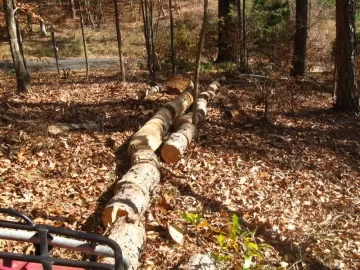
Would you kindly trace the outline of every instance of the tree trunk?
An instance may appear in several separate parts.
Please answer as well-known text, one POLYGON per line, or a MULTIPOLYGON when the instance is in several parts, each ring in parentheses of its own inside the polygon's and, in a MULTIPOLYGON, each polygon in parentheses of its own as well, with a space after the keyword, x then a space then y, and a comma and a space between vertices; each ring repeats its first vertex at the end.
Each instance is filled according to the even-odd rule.
POLYGON ((80 10, 79 8, 80 14, 80 20, 82 35, 84 50, 85 59, 86 67, 86 77, 88 77, 89 73, 89 66, 87 50, 87 45, 85 36, 84 25, 83 19, 82 8, 80 4, 80 10))
MULTIPOLYGON (((177 119, 174 124, 176 131, 170 135, 169 139, 165 142, 163 148, 162 146, 161 155, 162 159, 167 163, 175 163, 180 160, 181 157, 194 137, 196 133, 196 128, 193 124, 193 118, 191 113, 183 116, 177 119)), ((220 86, 220 80, 223 81, 226 79, 222 78, 219 80, 215 80, 208 88, 208 89, 200 94, 197 103, 197 109, 196 113, 199 124, 204 123, 207 111, 207 106, 210 100, 214 98, 220 86)))
POLYGON ((119 15, 118 4, 118 0, 113 0, 114 5, 115 17, 116 30, 118 46, 119 59, 121 76, 121 80, 124 84, 126 81, 125 69, 124 65, 122 47, 122 37, 121 33, 119 15))
POLYGON ((245 66, 245 71, 247 70, 248 66, 248 60, 247 43, 247 34, 246 30, 247 28, 246 11, 246 0, 241 0, 243 1, 242 16, 242 48, 244 60, 245 66))
POLYGON ((145 43, 147 55, 147 67, 150 75, 153 75, 154 73, 153 68, 152 70, 153 65, 152 62, 153 56, 152 58, 151 38, 151 34, 149 29, 150 27, 149 17, 148 0, 140 0, 141 4, 141 8, 142 12, 144 29, 144 33, 145 43))
POLYGON ((74 0, 69 0, 69 5, 73 20, 74 19, 76 18, 76 10, 74 0))
POLYGON ((103 13, 101 0, 97 0, 96 3, 96 13, 97 27, 100 27, 104 22, 104 18, 103 13))
POLYGON ((32 17, 31 14, 26 14, 27 19, 27 23, 28 29, 30 33, 33 33, 32 21, 32 17))
POLYGON ((155 153, 149 148, 142 148, 133 153, 132 158, 132 167, 122 178, 117 184, 114 191, 114 196, 108 204, 102 214, 102 221, 105 226, 111 225, 118 217, 129 216, 137 216, 143 214, 150 202, 150 194, 154 188, 160 181, 160 172, 158 168, 159 161, 155 153))
POLYGON ((308 13, 308 0, 296 0, 296 29, 294 43, 293 68, 291 71, 291 76, 302 76, 305 71, 306 53, 307 35, 308 13))
POLYGON ((238 31, 239 49, 239 65, 238 67, 240 72, 246 72, 245 61, 245 57, 243 45, 243 35, 242 20, 243 20, 241 4, 241 0, 237 0, 237 6, 238 24, 238 31))
POLYGON ((199 39, 198 48, 196 59, 195 83, 194 92, 193 118, 192 121, 195 127, 196 125, 197 127, 198 120, 197 116, 198 104, 198 91, 199 77, 201 61, 201 57, 205 38, 207 22, 208 20, 208 0, 204 0, 204 12, 201 30, 199 39))
POLYGON ((39 14, 41 18, 40 22, 40 26, 41 36, 47 36, 46 26, 43 18, 42 5, 45 3, 41 2, 42 3, 38 4, 39 14))
POLYGON ((55 58, 56 62, 57 70, 58 70, 58 74, 60 74, 60 70, 59 65, 58 56, 57 51, 58 53, 58 48, 56 43, 54 31, 51 32, 51 33, 53 48, 55 58))
POLYGON ((18 38, 16 23, 14 11, 14 4, 12 0, 4 0, 3 2, 4 8, 6 25, 8 33, 11 52, 16 74, 18 92, 23 92, 32 90, 31 89, 30 76, 26 68, 24 58, 21 52, 21 49, 19 45, 19 36, 18 38))
POLYGON ((336 3, 336 49, 337 54, 336 57, 336 77, 337 85, 335 94, 336 98, 334 107, 341 110, 359 112, 359 99, 357 90, 356 71, 356 55, 355 22, 356 0, 338 0, 336 3))
POLYGON ((233 54, 232 37, 235 27, 234 23, 231 18, 230 13, 230 4, 236 4, 236 0, 218 0, 218 17, 219 21, 218 28, 218 54, 216 62, 219 62, 217 63, 232 61, 233 54))
POLYGON ((172 7, 172 0, 169 0, 169 11, 170 23, 170 27, 171 41, 170 39, 171 45, 171 56, 172 70, 172 74, 175 74, 176 70, 175 69, 175 52, 174 35, 174 23, 172 7))

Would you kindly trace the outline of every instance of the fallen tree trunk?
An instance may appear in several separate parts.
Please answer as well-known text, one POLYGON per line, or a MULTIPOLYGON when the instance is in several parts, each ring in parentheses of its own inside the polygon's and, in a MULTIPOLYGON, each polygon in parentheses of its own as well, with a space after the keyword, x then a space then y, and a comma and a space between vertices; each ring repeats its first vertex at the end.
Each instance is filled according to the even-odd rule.
POLYGON ((128 148, 128 152, 131 156, 138 148, 145 147, 150 147, 154 151, 161 145, 163 136, 168 132, 170 126, 173 122, 173 120, 183 113, 189 108, 193 101, 192 90, 193 92, 193 83, 191 83, 187 90, 182 93, 173 100, 164 105, 161 109, 159 109, 153 117, 136 133, 132 137, 129 144, 128 148))
MULTIPOLYGON (((128 260, 124 264, 132 270, 138 269, 140 264, 139 260, 141 251, 145 245, 146 235, 145 228, 142 222, 138 221, 134 223, 128 223, 121 219, 119 219, 114 225, 108 237, 112 239, 117 242, 120 246, 123 253, 128 260)), ((102 262, 110 264, 114 264, 114 258, 107 258, 102 262)))
MULTIPOLYGON (((194 137, 196 133, 196 127, 192 123, 192 114, 190 113, 177 119, 175 122, 175 128, 176 132, 172 133, 169 138, 165 143, 161 151, 161 156, 163 160, 167 163, 174 163, 180 160, 180 158, 194 137)), ((226 80, 224 79, 226 78, 216 79, 213 83, 211 83, 207 90, 199 94, 198 103, 197 101, 198 107, 197 113, 198 115, 198 123, 200 124, 204 122, 206 117, 207 111, 207 106, 210 100, 214 98, 220 86, 220 81, 226 80)))
POLYGON ((132 155, 132 167, 122 178, 117 184, 114 191, 114 196, 107 205, 102 214, 102 222, 105 227, 112 225, 118 217, 129 216, 129 215, 133 217, 142 214, 146 209, 149 203, 150 198, 150 194, 154 188, 160 181, 160 172, 158 168, 159 162, 155 153, 149 148, 142 148, 144 149, 139 149, 132 155))

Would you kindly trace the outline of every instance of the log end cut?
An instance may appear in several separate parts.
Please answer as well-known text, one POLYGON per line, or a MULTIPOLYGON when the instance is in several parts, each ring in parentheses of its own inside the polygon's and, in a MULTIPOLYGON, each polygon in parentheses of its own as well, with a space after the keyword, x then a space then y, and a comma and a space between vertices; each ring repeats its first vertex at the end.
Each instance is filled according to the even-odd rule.
POLYGON ((164 145, 161 151, 161 156, 163 160, 167 163, 174 163, 180 160, 181 154, 180 150, 175 146, 173 145, 164 145))
POLYGON ((102 217, 101 217, 104 227, 106 228, 112 225, 118 218, 123 217, 128 215, 128 212, 123 209, 119 209, 121 208, 114 206, 116 207, 110 207, 105 209, 102 213, 102 217))

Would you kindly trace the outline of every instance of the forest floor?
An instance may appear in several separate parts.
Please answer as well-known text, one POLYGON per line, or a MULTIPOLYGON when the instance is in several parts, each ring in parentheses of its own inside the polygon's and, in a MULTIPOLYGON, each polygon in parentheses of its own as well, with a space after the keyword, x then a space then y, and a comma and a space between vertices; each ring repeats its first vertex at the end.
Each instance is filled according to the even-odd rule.
MULTIPOLYGON (((161 183, 152 196, 151 206, 145 215, 147 242, 141 260, 143 269, 176 269, 191 254, 198 252, 212 254, 220 269, 240 269, 250 255, 254 269, 360 269, 360 138, 360 122, 358 117, 333 111, 331 107, 331 94, 324 93, 312 84, 296 84, 290 81, 279 81, 274 89, 263 91, 255 81, 234 77, 222 86, 219 96, 210 104, 207 121, 200 129, 199 137, 190 146, 181 160, 173 165, 166 165, 173 171, 163 170, 161 183), (182 244, 175 243, 168 232, 168 224, 175 224, 183 229, 184 240, 182 244), (267 117, 264 121, 264 102, 266 95, 269 104, 267 117), (237 216, 242 230, 233 234, 237 216)), ((126 85, 117 83, 117 71, 93 72, 88 80, 82 72, 76 72, 65 78, 54 73, 34 73, 32 93, 15 95, 15 77, 0 71, 0 206, 12 207, 29 215, 37 222, 100 234, 106 234, 100 220, 102 210, 111 197, 113 184, 130 168, 130 162, 126 152, 126 140, 143 125, 160 106, 172 97, 165 95, 148 100, 142 99, 147 85, 146 75, 139 72, 129 75, 126 85), (71 128, 57 134, 52 127, 60 123, 71 128)), ((0 241, 0 251, 31 252, 30 247, 17 243, 0 241)), ((201 84, 203 88, 222 74, 210 73, 202 77, 201 84)), ((82 259, 82 254, 66 254, 69 258, 82 259)), ((65 254, 60 250, 53 250, 54 255, 65 254)), ((158 77, 160 83, 166 79, 166 75, 158 77)))

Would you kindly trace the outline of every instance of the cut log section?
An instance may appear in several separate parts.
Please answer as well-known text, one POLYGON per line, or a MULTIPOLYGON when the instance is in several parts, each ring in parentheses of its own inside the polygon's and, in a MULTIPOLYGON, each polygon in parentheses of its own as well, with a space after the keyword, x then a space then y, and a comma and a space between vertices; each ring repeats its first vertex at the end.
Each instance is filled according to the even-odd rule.
MULTIPOLYGON (((126 255, 128 261, 124 264, 132 270, 138 269, 140 262, 139 263, 140 254, 145 245, 146 234, 144 226, 139 220, 134 223, 127 223, 122 220, 118 220, 113 226, 110 233, 109 238, 110 238, 117 242, 120 246, 124 255, 126 255)), ((114 265, 114 258, 107 258, 102 262, 114 265)))
POLYGON ((187 89, 191 84, 191 80, 189 79, 178 76, 174 76, 168 80, 166 84, 167 90, 169 94, 179 95, 181 93, 187 89))
POLYGON ((164 105, 161 109, 159 109, 151 119, 136 133, 132 137, 129 144, 128 148, 128 152, 131 156, 138 148, 145 147, 150 147, 154 151, 161 145, 163 136, 168 132, 170 126, 173 122, 173 120, 183 113, 189 108, 193 101, 192 93, 193 89, 193 83, 191 82, 187 90, 178 96, 173 100, 164 105))
POLYGON ((102 214, 102 222, 105 227, 112 225, 119 217, 128 216, 134 216, 141 215, 146 209, 149 203, 151 193, 160 180, 160 172, 158 168, 159 163, 156 154, 150 149, 146 148, 144 149, 140 149, 132 155, 132 167, 122 178, 117 184, 114 191, 114 196, 107 205, 102 214))
MULTIPOLYGON (((194 137, 196 133, 196 129, 192 122, 192 115, 191 113, 177 119, 174 124, 176 132, 172 133, 169 138, 164 144, 161 151, 161 156, 163 160, 167 163, 174 163, 180 160, 181 157, 194 137)), ((207 106, 210 100, 214 98, 220 86, 220 81, 224 81, 226 78, 221 78, 211 83, 207 90, 199 94, 198 103, 198 108, 197 112, 198 116, 198 124, 204 123, 207 112, 207 106)))

